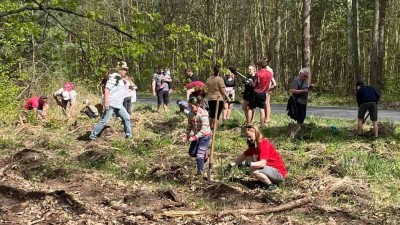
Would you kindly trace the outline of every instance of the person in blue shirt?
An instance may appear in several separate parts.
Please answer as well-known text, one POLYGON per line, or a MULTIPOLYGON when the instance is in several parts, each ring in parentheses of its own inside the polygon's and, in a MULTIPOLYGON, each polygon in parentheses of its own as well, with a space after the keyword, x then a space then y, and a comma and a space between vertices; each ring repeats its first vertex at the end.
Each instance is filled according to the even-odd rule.
POLYGON ((373 87, 369 86, 365 86, 364 82, 359 80, 356 84, 356 88, 357 92, 356 94, 358 106, 359 107, 358 112, 358 119, 357 134, 360 135, 362 134, 362 127, 365 122, 365 121, 364 117, 367 111, 369 112, 370 118, 373 124, 374 137, 378 137, 378 125, 377 121, 378 117, 378 110, 377 103, 379 102, 380 96, 376 90, 373 87))

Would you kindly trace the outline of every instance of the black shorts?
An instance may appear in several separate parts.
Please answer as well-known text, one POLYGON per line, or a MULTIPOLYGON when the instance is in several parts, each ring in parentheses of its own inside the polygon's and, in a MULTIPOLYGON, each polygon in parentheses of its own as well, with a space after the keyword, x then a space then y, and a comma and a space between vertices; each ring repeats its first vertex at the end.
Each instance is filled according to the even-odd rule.
POLYGON ((165 91, 161 90, 157 92, 157 101, 158 105, 164 104, 167 105, 169 104, 169 91, 165 91))
MULTIPOLYGON (((215 119, 216 108, 217 100, 210 100, 209 102, 208 100, 209 110, 209 117, 213 119, 215 119)), ((218 112, 217 116, 217 120, 219 120, 222 110, 224 106, 224 101, 219 101, 218 112)))
POLYGON ((369 112, 371 121, 377 121, 378 117, 378 108, 376 103, 374 102, 370 102, 368 103, 364 103, 359 106, 358 114, 358 118, 360 119, 364 119, 364 117, 367 111, 369 112))
POLYGON ((252 91, 250 92, 243 92, 243 100, 248 101, 248 102, 252 101, 252 100, 254 96, 254 92, 252 91))
POLYGON ((61 104, 62 108, 66 109, 68 105, 68 102, 69 104, 71 100, 72 99, 68 100, 61 99, 61 104))
POLYGON ((258 107, 259 108, 264 109, 266 105, 266 101, 267 93, 260 93, 254 92, 253 99, 252 98, 249 102, 249 107, 250 109, 254 109, 258 107))

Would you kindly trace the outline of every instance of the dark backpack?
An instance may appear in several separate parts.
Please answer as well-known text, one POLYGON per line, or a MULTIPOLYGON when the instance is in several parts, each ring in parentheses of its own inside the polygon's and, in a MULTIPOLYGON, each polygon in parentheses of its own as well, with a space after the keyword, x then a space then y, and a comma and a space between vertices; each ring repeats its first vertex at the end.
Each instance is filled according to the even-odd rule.
POLYGON ((295 100, 296 101, 293 95, 291 95, 288 100, 287 105, 287 110, 286 108, 287 114, 291 119, 296 120, 297 118, 297 111, 296 104, 295 100))

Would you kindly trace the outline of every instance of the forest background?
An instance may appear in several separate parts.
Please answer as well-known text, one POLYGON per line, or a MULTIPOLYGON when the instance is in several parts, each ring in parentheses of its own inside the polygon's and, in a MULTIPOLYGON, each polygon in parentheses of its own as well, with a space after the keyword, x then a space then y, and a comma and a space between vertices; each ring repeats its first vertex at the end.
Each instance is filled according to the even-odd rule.
MULTIPOLYGON (((174 86, 178 93, 183 90, 186 80, 184 68, 193 68, 204 81, 209 75, 213 64, 218 62, 225 68, 234 64, 244 74, 248 65, 263 57, 268 57, 279 86, 277 92, 285 99, 290 82, 302 66, 310 66, 312 73, 312 83, 316 85, 313 99, 344 99, 354 103, 354 83, 361 79, 375 87, 381 92, 385 105, 396 107, 399 97, 400 63, 400 0, 260 0, 245 1, 237 0, 84 0, 23 0, 0 0, 0 117, 2 122, 13 121, 26 98, 33 95, 51 94, 65 81, 74 81, 81 90, 95 92, 99 80, 110 72, 119 60, 125 60, 131 68, 129 72, 142 93, 150 91, 152 74, 157 65, 171 66, 173 75, 174 86)), ((238 77, 239 83, 244 82, 238 77)))

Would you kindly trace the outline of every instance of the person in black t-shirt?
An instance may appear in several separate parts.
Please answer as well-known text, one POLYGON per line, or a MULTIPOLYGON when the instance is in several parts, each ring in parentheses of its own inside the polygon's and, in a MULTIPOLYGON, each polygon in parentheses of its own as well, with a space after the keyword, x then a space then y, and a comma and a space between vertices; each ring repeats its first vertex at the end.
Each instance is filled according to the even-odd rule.
POLYGON ((378 109, 377 104, 380 98, 380 96, 374 88, 370 86, 366 86, 365 87, 364 82, 360 81, 356 83, 357 94, 356 92, 358 107, 359 105, 358 114, 358 118, 357 135, 361 135, 362 131, 362 127, 365 122, 365 121, 364 117, 367 111, 369 112, 370 118, 373 124, 374 137, 378 137, 378 125, 377 121, 378 117, 378 109))
POLYGON ((231 72, 224 77, 225 89, 226 93, 229 98, 225 99, 223 111, 223 119, 225 120, 229 120, 231 114, 233 103, 235 100, 235 96, 236 82, 234 76, 235 75, 231 72))
POLYGON ((186 76, 187 75, 189 82, 197 81, 201 81, 200 80, 197 74, 194 74, 193 70, 191 69, 186 69, 185 72, 186 76))
MULTIPOLYGON (((249 109, 248 106, 250 101, 251 102, 252 101, 254 94, 254 88, 252 84, 255 82, 256 74, 256 69, 254 65, 250 65, 248 68, 249 78, 246 80, 244 89, 243 94, 243 99, 242 108, 246 117, 246 121, 248 121, 247 116, 248 118, 248 113, 247 113, 249 109)), ((253 122, 255 111, 253 111, 252 117, 250 121, 253 122)))

